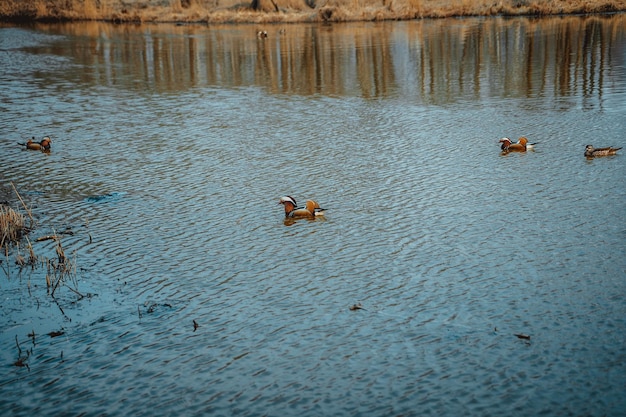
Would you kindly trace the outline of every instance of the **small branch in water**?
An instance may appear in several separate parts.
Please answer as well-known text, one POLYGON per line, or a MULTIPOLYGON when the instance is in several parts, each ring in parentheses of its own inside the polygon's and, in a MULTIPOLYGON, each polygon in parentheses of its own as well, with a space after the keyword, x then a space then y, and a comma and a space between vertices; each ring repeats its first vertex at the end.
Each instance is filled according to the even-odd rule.
POLYGON ((15 337, 16 345, 18 349, 18 356, 21 356, 22 351, 21 350, 18 339, 18 337, 16 334, 15 337))
POLYGON ((35 338, 36 336, 34 329, 33 330, 33 331, 26 336, 30 337, 32 340, 33 346, 37 345, 36 344, 35 338))
POLYGON ((21 367, 26 367, 30 372, 30 368, 26 360, 29 358, 30 354, 27 350, 26 355, 24 358, 22 355, 22 351, 19 345, 17 334, 15 338, 16 340, 16 345, 18 349, 18 358, 13 364, 14 366, 21 367))
POLYGON ((67 288, 71 291, 78 295, 79 297, 79 299, 75 301, 78 301, 84 298, 85 296, 78 291, 68 286, 67 288))
POLYGON ((56 235, 45 235, 47 236, 42 236, 37 238, 35 241, 39 242, 49 240, 57 240, 58 238, 58 236, 56 235))
POLYGON ((73 320, 67 316, 62 308, 59 303, 57 299, 53 297, 53 299, 60 310, 62 314, 65 318, 71 322, 73 320))

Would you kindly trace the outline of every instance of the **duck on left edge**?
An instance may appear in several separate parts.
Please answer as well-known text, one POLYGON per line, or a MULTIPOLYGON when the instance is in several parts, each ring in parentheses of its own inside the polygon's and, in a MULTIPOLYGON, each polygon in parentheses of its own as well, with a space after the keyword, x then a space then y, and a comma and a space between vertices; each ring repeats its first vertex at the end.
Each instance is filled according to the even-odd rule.
POLYGON ((38 143, 34 141, 35 137, 34 136, 25 143, 18 143, 18 145, 25 146, 29 150, 49 151, 51 147, 52 141, 49 136, 44 136, 42 140, 38 143))
POLYGON ((293 197, 289 196, 285 196, 280 198, 279 203, 284 206, 285 216, 287 218, 305 218, 312 219, 318 216, 324 216, 324 209, 322 209, 316 201, 312 200, 307 200, 304 207, 297 207, 296 201, 293 197))

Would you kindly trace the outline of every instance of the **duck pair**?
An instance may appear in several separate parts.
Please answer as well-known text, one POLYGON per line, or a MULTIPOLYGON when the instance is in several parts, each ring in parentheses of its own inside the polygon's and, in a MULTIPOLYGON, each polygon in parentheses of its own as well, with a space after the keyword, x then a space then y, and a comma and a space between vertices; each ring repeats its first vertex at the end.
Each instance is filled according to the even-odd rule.
POLYGON ((505 137, 500 139, 499 143, 502 143, 501 149, 504 153, 513 152, 525 152, 528 150, 532 150, 537 143, 528 143, 528 139, 525 137, 520 137, 517 143, 513 143, 509 138, 505 137))
POLYGON ((279 203, 284 206, 285 216, 287 218, 305 218, 312 219, 318 216, 324 216, 324 211, 316 201, 312 200, 307 200, 304 207, 297 207, 296 201, 293 197, 289 196, 285 196, 280 198, 279 203))
POLYGON ((49 151, 51 147, 52 139, 48 136, 44 136, 42 140, 39 143, 35 142, 35 138, 34 136, 25 143, 18 143, 18 145, 25 146, 25 148, 30 150, 49 151))
POLYGON ((586 145, 584 156, 590 158, 601 156, 606 156, 615 155, 618 150, 622 149, 621 147, 619 148, 608 147, 595 149, 592 145, 586 145))
MULTIPOLYGON (((517 143, 513 143, 509 138, 503 137, 498 143, 502 143, 501 147, 502 153, 515 152, 525 152, 534 148, 537 143, 529 143, 526 137, 520 137, 517 143)), ((584 156, 588 158, 604 156, 616 155, 617 151, 623 148, 606 147, 602 148, 595 148, 591 145, 586 145, 584 156)))

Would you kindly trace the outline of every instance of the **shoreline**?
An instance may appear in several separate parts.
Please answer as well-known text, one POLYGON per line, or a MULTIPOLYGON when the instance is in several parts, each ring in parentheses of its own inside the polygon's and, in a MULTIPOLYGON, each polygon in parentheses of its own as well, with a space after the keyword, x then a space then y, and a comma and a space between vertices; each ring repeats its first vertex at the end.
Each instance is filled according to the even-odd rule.
POLYGON ((594 15, 626 12, 626 4, 616 0, 552 0, 547 2, 540 0, 452 0, 274 0, 253 0, 247 3, 241 3, 235 0, 36 0, 29 2, 19 0, 6 0, 0 7, 0 21, 8 23, 94 21, 117 23, 221 24, 226 23, 320 23, 430 19, 454 17, 476 17, 499 16, 504 17, 566 15, 594 15))

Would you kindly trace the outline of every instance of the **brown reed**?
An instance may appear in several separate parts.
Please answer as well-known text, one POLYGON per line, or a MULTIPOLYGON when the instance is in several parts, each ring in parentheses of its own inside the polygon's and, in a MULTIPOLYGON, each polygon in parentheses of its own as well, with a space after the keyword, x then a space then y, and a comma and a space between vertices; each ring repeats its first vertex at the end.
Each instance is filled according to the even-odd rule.
POLYGON ((11 208, 11 207, 0 205, 0 248, 5 248, 5 251, 8 250, 6 246, 10 244, 19 242, 25 232, 25 221, 24 216, 11 208))

